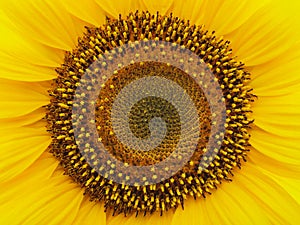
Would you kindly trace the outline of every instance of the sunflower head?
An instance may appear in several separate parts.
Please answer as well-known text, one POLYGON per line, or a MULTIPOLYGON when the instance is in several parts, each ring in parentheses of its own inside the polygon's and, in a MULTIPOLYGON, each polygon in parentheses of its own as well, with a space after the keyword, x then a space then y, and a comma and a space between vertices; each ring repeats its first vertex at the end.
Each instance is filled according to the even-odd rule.
POLYGON ((246 155, 249 137, 248 129, 251 121, 248 117, 253 96, 250 89, 246 84, 250 74, 243 69, 243 65, 232 57, 229 42, 215 36, 200 26, 192 25, 187 21, 171 15, 164 16, 147 12, 134 12, 124 18, 120 15, 118 19, 107 18, 107 23, 100 27, 87 27, 85 35, 78 41, 77 47, 66 55, 64 64, 57 70, 58 78, 54 81, 47 115, 48 129, 52 136, 52 142, 49 149, 59 160, 66 173, 83 187, 92 200, 104 201, 106 210, 112 210, 113 214, 139 212, 145 213, 161 212, 184 205, 184 200, 189 196, 196 198, 205 197, 224 180, 230 180, 233 168, 241 166, 241 160, 246 160, 246 155))
POLYGON ((0 125, 0 224, 125 224, 184 224, 188 221, 192 224, 296 224, 300 221, 299 190, 300 185, 299 148, 300 135, 299 104, 299 73, 300 55, 298 7, 295 1, 282 1, 186 0, 132 1, 94 0, 80 1, 2 0, 0 4, 0 125))

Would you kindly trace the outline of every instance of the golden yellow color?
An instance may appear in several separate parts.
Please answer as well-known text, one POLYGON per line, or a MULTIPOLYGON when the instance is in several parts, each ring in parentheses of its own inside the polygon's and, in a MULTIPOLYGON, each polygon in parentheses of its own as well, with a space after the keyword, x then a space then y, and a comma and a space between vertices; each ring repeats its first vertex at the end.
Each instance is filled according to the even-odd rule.
POLYGON ((110 1, 106 0, 68 1, 43 1, 39 0, 23 1, 0 1, 0 40, 0 125, 0 224, 121 224, 183 224, 188 223, 193 225, 204 224, 297 224, 300 219, 300 69, 300 19, 297 13, 300 8, 298 1, 251 1, 218 0, 172 1, 168 0, 150 1, 110 1), (52 139, 46 130, 44 106, 49 103, 48 90, 52 81, 57 75, 54 69, 62 64, 65 52, 73 49, 86 26, 101 26, 105 21, 105 16, 117 17, 137 10, 147 10, 154 14, 157 10, 162 14, 172 13, 179 17, 190 20, 192 24, 204 24, 207 29, 230 41, 233 52, 245 65, 245 69, 251 73, 252 79, 250 84, 258 98, 252 106, 254 122, 250 140, 252 147, 248 155, 248 160, 241 169, 234 171, 233 182, 221 184, 216 191, 205 199, 188 199, 185 203, 185 209, 170 210, 162 216, 155 214, 137 218, 133 215, 126 217, 122 214, 114 217, 104 212, 103 205, 89 201, 88 197, 82 195, 83 190, 68 177, 64 175, 58 161, 46 150, 52 139))

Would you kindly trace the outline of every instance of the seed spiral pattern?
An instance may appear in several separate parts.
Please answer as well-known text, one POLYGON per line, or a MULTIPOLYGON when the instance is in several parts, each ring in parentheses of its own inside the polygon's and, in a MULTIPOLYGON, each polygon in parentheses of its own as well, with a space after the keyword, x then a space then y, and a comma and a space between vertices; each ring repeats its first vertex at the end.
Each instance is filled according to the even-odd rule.
MULTIPOLYGON (((145 146, 140 150, 135 150, 140 147, 136 144, 132 150, 117 141, 118 137, 108 134, 113 132, 112 124, 105 126, 106 121, 112 121, 111 114, 112 108, 114 101, 105 101, 106 98, 115 99, 119 91, 131 83, 135 79, 146 77, 151 78, 153 75, 172 80, 184 88, 195 103, 197 110, 197 114, 200 115, 201 127, 203 135, 201 139, 203 143, 198 145, 198 149, 203 149, 210 133, 210 117, 211 115, 209 105, 202 90, 197 86, 191 77, 179 69, 169 65, 153 62, 144 62, 134 64, 123 68, 107 82, 105 86, 101 91, 97 107, 96 120, 97 127, 99 128, 99 136, 106 139, 106 149, 112 152, 116 158, 132 165, 146 165, 153 164, 166 159, 174 150, 178 144, 178 137, 182 134, 180 120, 180 116, 175 107, 164 99, 159 97, 150 96, 142 99, 133 106, 130 111, 129 122, 129 126, 132 132, 137 136, 141 138, 146 138, 150 136, 151 129, 147 126, 153 117, 161 118, 166 121, 167 131, 165 138, 160 142, 158 146, 145 152, 145 146), (103 108, 108 111, 103 112, 103 108), (110 88, 113 84, 113 90, 110 88), (132 75, 129 78, 128 74, 132 75)), ((189 130, 194 126, 199 126, 199 121, 191 120, 189 130)), ((122 121, 114 127, 125 130, 121 123, 122 121)), ((117 112, 115 117, 119 118, 123 116, 117 112)), ((175 98, 183 98, 179 95, 171 97, 175 98)), ((156 82, 152 78, 151 82, 156 82)), ((180 101, 181 105, 185 103, 180 101)), ((126 139, 124 142, 128 142, 126 139)))
MULTIPOLYGON (((106 24, 100 27, 87 27, 84 36, 79 39, 77 47, 71 52, 66 53, 64 63, 57 70, 58 77, 54 80, 52 88, 49 92, 51 101, 47 108, 46 119, 48 123, 47 129, 52 134, 52 142, 48 149, 58 159, 66 174, 71 177, 85 189, 85 194, 89 195, 92 201, 104 201, 105 209, 115 214, 146 213, 161 212, 184 205, 184 201, 189 195, 195 198, 204 197, 218 187, 222 181, 226 180, 230 181, 233 169, 241 166, 242 161, 246 161, 246 156, 249 144, 249 129, 252 122, 249 116, 251 112, 250 105, 254 97, 247 83, 251 75, 243 69, 243 64, 235 60, 229 47, 229 42, 214 36, 214 32, 210 33, 201 26, 190 25, 189 21, 183 20, 172 15, 162 16, 158 13, 153 15, 148 12, 130 13, 126 18, 111 19, 107 18, 106 24), (179 171, 166 179, 149 183, 146 178, 143 183, 131 184, 125 183, 132 178, 123 175, 122 171, 118 171, 115 164, 98 153, 89 140, 96 137, 106 148, 107 152, 118 160, 129 166, 148 166, 164 160, 174 153, 181 131, 179 111, 174 106, 164 99, 154 96, 145 98, 133 105, 129 114, 129 128, 135 137, 142 139, 148 138, 151 134, 151 122, 158 123, 152 118, 161 117, 166 123, 165 138, 161 144, 149 151, 137 150, 122 144, 115 133, 112 123, 113 102, 123 88, 139 78, 148 78, 154 76, 172 80, 185 90, 195 104, 200 121, 196 126, 201 132, 195 150, 190 158, 179 171), (114 63, 114 57, 105 56, 108 52, 128 44, 149 40, 168 42, 180 48, 187 49, 197 55, 209 70, 205 70, 191 78, 188 72, 168 64, 150 61, 144 62, 133 62, 129 65, 118 64, 118 69, 109 78, 104 76, 98 79, 100 71, 109 69, 109 65, 114 63), (219 123, 216 115, 210 107, 209 98, 215 94, 212 90, 203 92, 202 87, 207 87, 214 82, 218 84, 224 97, 214 101, 224 103, 226 117, 224 123, 219 123), (79 136, 74 134, 74 123, 90 112, 86 106, 87 102, 95 107, 95 117, 92 121, 88 121, 96 127, 97 133, 88 133, 83 126, 79 136), (92 90, 94 85, 103 85, 97 100, 90 102, 90 98, 83 93, 77 97, 76 90, 85 82, 87 77, 93 85, 86 86, 87 90, 92 90), (213 149, 214 154, 208 154, 207 143, 211 134, 220 147, 213 149), (194 77, 204 77, 210 72, 214 75, 214 79, 207 81, 204 78, 201 89, 194 81, 194 77), (104 162, 111 168, 105 176, 100 172, 104 162), (121 177, 124 182, 116 182, 109 178, 110 174, 121 177), (101 66, 91 69, 91 65, 101 59, 101 66), (221 126, 218 133, 211 130, 219 124, 221 126), (81 110, 81 114, 74 114, 74 109, 81 110), (83 100, 75 102, 75 98, 83 100)), ((117 55, 126 57, 125 52, 113 52, 117 55)), ((161 49, 161 55, 168 54, 161 49)), ((179 57, 179 62, 187 60, 179 57)), ((121 131, 123 126, 117 126, 121 131)), ((171 168, 163 167, 166 171, 171 168)), ((154 173, 151 178, 156 178, 154 173)), ((178 158, 182 157, 179 153, 178 158)))

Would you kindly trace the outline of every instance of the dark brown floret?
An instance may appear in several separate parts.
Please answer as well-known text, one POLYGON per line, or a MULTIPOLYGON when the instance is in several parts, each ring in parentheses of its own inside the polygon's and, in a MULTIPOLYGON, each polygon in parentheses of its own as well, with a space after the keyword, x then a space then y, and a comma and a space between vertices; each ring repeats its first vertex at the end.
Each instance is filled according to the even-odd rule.
MULTIPOLYGON (((246 85, 251 76, 243 70, 243 64, 234 60, 228 41, 216 37, 200 26, 190 25, 188 21, 172 16, 153 15, 148 12, 129 13, 128 18, 108 19, 106 24, 100 27, 86 27, 87 31, 82 38, 78 41, 78 45, 73 51, 66 54, 64 64, 57 71, 58 77, 54 80, 52 90, 50 90, 51 102, 47 107, 48 130, 52 136, 52 142, 49 149, 65 169, 65 173, 70 176, 85 189, 85 193, 94 201, 103 201, 106 209, 114 214, 145 213, 161 212, 184 205, 184 201, 188 196, 197 197, 204 197, 214 189, 224 180, 229 180, 233 170, 236 166, 240 167, 242 161, 246 159, 249 143, 249 126, 252 122, 248 116, 251 111, 250 106, 253 96, 250 88, 246 85), (114 134, 110 121, 110 114, 113 101, 122 88, 131 81, 154 73, 158 76, 173 80, 184 88, 195 104, 201 121, 199 125, 202 133, 195 152, 190 160, 182 169, 167 180, 153 184, 147 184, 147 179, 143 185, 132 186, 116 183, 98 174, 94 168, 97 164, 97 155, 90 146, 86 147, 90 160, 96 164, 91 166, 80 152, 74 136, 74 131, 72 125, 72 111, 74 95, 81 78, 87 71, 90 65, 106 52, 130 42, 144 40, 158 40, 175 43, 189 49, 202 58, 205 63, 214 74, 222 90, 224 98, 219 100, 225 103, 227 116, 224 133, 215 134, 215 138, 224 137, 221 147, 214 159, 204 158, 205 148, 214 120, 214 116, 210 111, 206 96, 187 73, 169 65, 155 62, 135 63, 129 66, 122 68, 108 80, 101 92, 96 103, 96 119, 95 123, 98 128, 98 135, 109 152, 116 158, 131 165, 150 165, 168 157, 173 151, 180 133, 179 118, 174 107, 162 99, 156 98, 148 98, 133 107, 130 117, 131 131, 141 138, 149 136, 147 125, 152 117, 163 117, 167 123, 167 137, 161 145, 150 151, 145 152, 132 149, 122 145, 114 134), (209 164, 202 170, 197 169, 201 158, 209 164)), ((118 174, 123 172, 115 170, 112 164, 112 172, 118 174)), ((85 138, 90 138, 87 133, 85 138)))

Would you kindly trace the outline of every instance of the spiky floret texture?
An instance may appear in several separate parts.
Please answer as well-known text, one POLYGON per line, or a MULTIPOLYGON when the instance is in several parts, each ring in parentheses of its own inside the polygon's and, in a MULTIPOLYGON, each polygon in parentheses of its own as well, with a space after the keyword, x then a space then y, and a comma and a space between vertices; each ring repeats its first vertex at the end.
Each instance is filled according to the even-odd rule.
MULTIPOLYGON (((71 52, 67 53, 63 65, 57 69, 58 78, 53 81, 53 88, 49 92, 51 96, 51 102, 47 107, 48 111, 46 117, 48 124, 48 130, 52 136, 52 142, 49 149, 60 162, 65 169, 65 174, 70 176, 83 187, 92 200, 104 202, 106 210, 112 210, 113 214, 123 213, 128 214, 134 212, 151 213, 155 211, 164 211, 184 205, 184 201, 188 196, 199 197, 209 194, 224 180, 230 181, 233 169, 241 166, 241 162, 246 160, 249 136, 248 130, 252 121, 248 117, 250 111, 250 102, 254 100, 247 83, 250 78, 250 74, 244 71, 242 63, 236 61, 229 46, 229 42, 214 36, 214 32, 210 33, 201 26, 190 25, 189 22, 173 16, 162 16, 158 14, 152 15, 148 12, 137 12, 128 14, 127 18, 107 19, 107 23, 99 28, 87 27, 87 31, 78 42, 78 46, 71 52), (204 158, 204 170, 199 170, 197 165, 206 150, 203 143, 194 156, 183 169, 165 181, 150 185, 146 183, 142 185, 132 186, 116 183, 98 174, 92 165, 88 164, 86 159, 80 152, 74 136, 74 131, 72 125, 72 111, 74 94, 81 78, 87 71, 89 66, 106 52, 124 44, 144 40, 160 40, 175 43, 188 49, 200 56, 213 73, 223 91, 223 101, 226 106, 226 115, 225 132, 214 135, 224 137, 221 147, 213 160, 204 158)), ((200 140, 205 140, 210 125, 214 123, 213 115, 204 110, 206 130, 200 140)), ((159 66, 148 62, 147 66, 134 64, 129 69, 139 75, 138 66, 159 71, 159 66)), ((100 95, 97 107, 98 113, 97 125, 101 127, 101 120, 103 115, 100 111, 106 106, 101 105, 101 100, 105 95, 100 95)), ((99 137, 105 142, 106 133, 99 127, 99 137)), ((118 84, 109 79, 107 88, 118 87, 118 84)), ((126 71, 121 69, 116 77, 126 77, 126 71)), ((184 77, 186 73, 172 69, 173 73, 184 77)), ((92 149, 87 146, 90 158, 96 157, 92 149)), ((121 151, 115 155, 126 161, 129 157, 120 157, 121 151)), ((207 104, 204 96, 199 104, 207 104)), ((159 155, 154 160, 162 159, 164 155, 159 155)), ((137 159, 147 157, 136 154, 137 159)), ((189 93, 196 96, 200 92, 189 93)), ((86 139, 90 134, 86 133, 86 139)))

